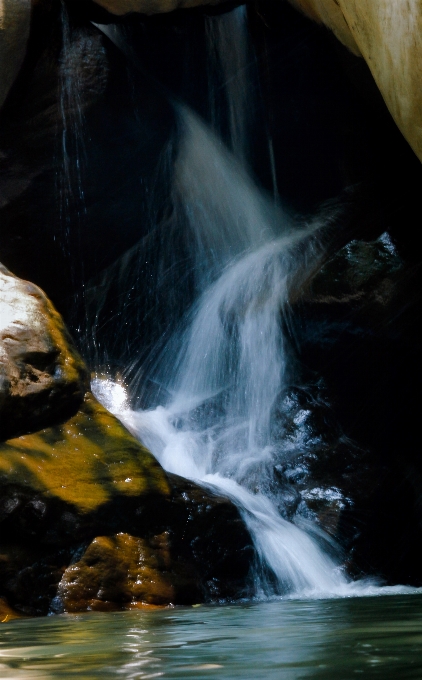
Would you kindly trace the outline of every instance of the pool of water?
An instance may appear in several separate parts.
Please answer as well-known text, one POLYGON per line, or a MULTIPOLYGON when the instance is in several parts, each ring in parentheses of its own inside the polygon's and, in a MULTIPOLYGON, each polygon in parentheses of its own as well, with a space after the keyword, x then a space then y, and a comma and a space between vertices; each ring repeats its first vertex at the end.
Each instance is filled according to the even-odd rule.
POLYGON ((153 678, 262 678, 266 680, 294 680, 304 678, 327 680, 346 680, 359 677, 398 680, 422 678, 422 596, 417 594, 324 600, 287 600, 242 604, 100 614, 89 614, 14 621, 0 627, 0 677, 9 680, 76 678, 80 680, 118 678, 125 680, 153 678))

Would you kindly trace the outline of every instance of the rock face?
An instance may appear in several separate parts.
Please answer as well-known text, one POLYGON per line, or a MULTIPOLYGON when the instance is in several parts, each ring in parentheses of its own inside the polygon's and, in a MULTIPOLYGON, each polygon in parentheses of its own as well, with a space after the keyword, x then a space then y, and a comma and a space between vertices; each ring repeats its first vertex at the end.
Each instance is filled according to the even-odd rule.
POLYGON ((201 5, 217 5, 225 0, 94 0, 96 2, 110 12, 117 15, 122 15, 134 12, 139 12, 148 15, 171 12, 176 9, 195 7, 201 5))
POLYGON ((2 267, 0 293, 2 396, 0 407, 2 434, 0 441, 0 618, 7 620, 20 614, 33 615, 64 611, 82 611, 90 609, 117 609, 155 604, 190 603, 241 596, 248 593, 248 579, 254 553, 250 538, 236 509, 231 502, 174 475, 167 475, 152 455, 87 391, 87 370, 72 344, 61 318, 41 290, 17 278, 2 267))
POLYGON ((29 35, 31 8, 31 0, 0 0, 0 107, 1 107, 7 95, 10 88, 13 83, 22 64, 25 54, 27 40, 29 35))
POLYGON ((35 285, 17 278, 0 264, 0 438, 5 438, 40 428, 51 423, 56 419, 74 413, 82 402, 89 383, 89 373, 75 348, 60 316, 43 292, 35 285))
POLYGON ((422 31, 422 6, 419 0, 412 0, 400 3, 393 3, 389 0, 289 0, 313 19, 323 23, 353 52, 364 57, 391 113, 401 131, 422 162, 422 91, 420 85, 422 74, 422 44, 420 38, 422 31))
POLYGON ((343 547, 349 567, 356 573, 381 575, 388 583, 421 584, 419 546, 422 539, 422 518, 420 501, 422 490, 422 469, 419 452, 419 400, 417 396, 422 378, 418 330, 422 308, 421 289, 421 266, 399 242, 385 233, 373 241, 353 240, 338 251, 316 274, 295 311, 294 333, 299 346, 303 369, 308 371, 305 392, 296 397, 299 406, 292 408, 293 418, 300 414, 306 426, 295 468, 286 471, 313 516, 343 547), (312 385, 312 376, 320 381, 312 385))
POLYGON ((80 411, 71 419, 36 433, 9 440, 0 445, 0 555, 0 594, 18 611, 29 614, 45 614, 49 611, 82 611, 88 609, 113 609, 146 604, 191 603, 214 599, 236 597, 247 592, 247 579, 254 553, 247 533, 234 506, 226 499, 218 497, 181 478, 166 474, 151 454, 136 441, 115 418, 88 394, 80 411))

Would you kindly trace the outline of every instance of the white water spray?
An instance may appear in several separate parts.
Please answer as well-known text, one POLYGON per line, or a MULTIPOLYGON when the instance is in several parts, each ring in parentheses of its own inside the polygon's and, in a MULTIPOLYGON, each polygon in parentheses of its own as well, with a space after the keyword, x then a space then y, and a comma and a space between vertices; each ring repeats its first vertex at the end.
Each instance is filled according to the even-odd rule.
MULTIPOLYGON (((129 410, 122 401, 122 389, 100 381, 94 382, 94 390, 101 399, 155 455, 165 469, 206 485, 234 500, 251 532, 261 562, 272 574, 276 592, 328 594, 345 586, 346 579, 313 538, 296 525, 281 517, 273 500, 260 489, 260 482, 271 468, 274 457, 271 429, 273 407, 285 384, 287 354, 282 329, 282 313, 287 304, 291 279, 315 251, 315 237, 311 230, 293 232, 282 213, 275 210, 217 139, 194 115, 182 110, 185 135, 176 166, 175 189, 184 199, 190 227, 194 232, 198 266, 203 271, 198 280, 199 297, 187 315, 183 332, 176 335, 157 360, 154 380, 161 383, 171 397, 167 403, 145 411, 129 410)), ((269 581, 258 584, 268 593, 271 589, 269 581)))
MULTIPOLYGON (((331 557, 325 553, 315 537, 318 531, 310 532, 281 516, 274 497, 268 490, 275 463, 280 460, 279 442, 277 452, 272 432, 275 404, 287 385, 289 373, 288 349, 283 331, 283 316, 293 287, 298 285, 320 256, 316 227, 294 231, 282 211, 263 195, 245 169, 247 89, 244 76, 248 50, 242 26, 244 7, 233 14, 209 19, 208 34, 210 44, 215 46, 214 65, 222 67, 228 110, 230 152, 218 137, 185 107, 177 109, 183 132, 174 169, 173 204, 178 213, 177 223, 187 230, 197 297, 182 324, 172 323, 177 328, 164 350, 150 358, 141 375, 163 388, 158 393, 169 395, 165 402, 152 404, 145 410, 131 410, 124 386, 105 379, 93 380, 93 392, 153 453, 164 468, 231 498, 236 504, 252 536, 261 565, 256 574, 256 593, 283 593, 292 596, 323 597, 411 591, 400 587, 385 589, 364 582, 351 583, 331 557)), ((120 32, 102 29, 119 46, 120 32)), ((214 130, 221 131, 216 111, 211 116, 214 130)), ((162 235, 164 245, 171 250, 167 232, 162 235)))
MULTIPOLYGON (((256 594, 284 593, 294 597, 317 597, 390 594, 418 591, 401 586, 382 588, 368 581, 350 582, 336 563, 317 542, 318 531, 300 521, 300 526, 282 516, 269 485, 275 461, 280 462, 280 441, 276 449, 272 430, 275 418, 274 406, 287 386, 291 370, 282 321, 292 289, 300 283, 319 258, 316 228, 294 232, 280 208, 266 198, 255 184, 245 167, 248 155, 247 132, 251 127, 250 102, 254 99, 245 76, 249 53, 245 29, 245 7, 221 17, 208 18, 209 57, 222 72, 227 110, 219 117, 217 88, 210 87, 211 125, 214 133, 186 108, 177 107, 182 129, 178 157, 174 167, 173 202, 176 228, 186 230, 188 276, 193 265, 196 299, 180 328, 178 314, 168 319, 172 337, 165 347, 148 358, 134 382, 154 381, 169 398, 157 405, 157 390, 151 392, 152 400, 146 410, 131 410, 126 387, 109 379, 95 379, 92 384, 94 394, 153 452, 165 469, 193 480, 234 500, 249 529, 262 566, 256 573, 256 594), (224 131, 229 148, 225 147, 218 135, 224 131)), ((69 185, 68 123, 65 104, 80 92, 66 80, 66 59, 62 64, 63 164, 63 186, 69 185)), ((162 245, 167 254, 160 275, 161 294, 166 290, 167 273, 174 267, 176 275, 167 279, 177 282, 180 253, 167 232, 162 228, 162 245)), ((97 26, 123 53, 130 57, 120 26, 97 26)), ((69 25, 64 14, 64 57, 70 52, 69 25)), ((275 194, 277 198, 273 144, 268 137, 275 194)), ((76 129, 82 131, 81 105, 76 98, 76 129)), ((76 176, 79 198, 83 198, 78 164, 76 176)), ((142 258, 142 246, 136 249, 142 258)))

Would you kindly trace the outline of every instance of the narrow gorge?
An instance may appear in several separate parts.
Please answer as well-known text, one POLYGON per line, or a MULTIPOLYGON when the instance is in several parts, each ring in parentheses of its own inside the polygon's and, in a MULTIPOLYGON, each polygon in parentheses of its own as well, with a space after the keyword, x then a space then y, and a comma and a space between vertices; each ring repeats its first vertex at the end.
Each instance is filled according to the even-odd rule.
POLYGON ((383 0, 301 0, 240 3, 148 0, 0 0, 0 619, 25 626, 29 617, 92 612, 147 612, 168 607, 338 601, 393 595, 417 600, 422 584, 419 551, 422 534, 422 461, 419 452, 419 394, 422 377, 418 323, 422 311, 419 212, 421 171, 420 47, 415 38, 422 14, 416 1, 392 16, 383 0))

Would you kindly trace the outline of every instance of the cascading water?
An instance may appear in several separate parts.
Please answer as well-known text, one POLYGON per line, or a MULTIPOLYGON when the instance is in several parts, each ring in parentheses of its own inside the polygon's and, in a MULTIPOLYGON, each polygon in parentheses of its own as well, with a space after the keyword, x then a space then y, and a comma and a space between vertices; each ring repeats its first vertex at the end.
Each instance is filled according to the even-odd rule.
POLYGON ((175 190, 184 204, 195 250, 198 298, 186 316, 182 330, 178 330, 153 364, 149 378, 163 386, 170 397, 166 403, 147 410, 133 411, 118 403, 118 389, 100 379, 93 384, 95 392, 151 450, 165 469, 197 481, 231 497, 238 506, 253 536, 261 563, 271 574, 269 579, 260 578, 259 585, 266 593, 271 591, 327 593, 342 587, 347 581, 334 563, 301 528, 281 517, 272 498, 262 490, 271 471, 273 458, 272 413, 275 401, 285 386, 287 354, 282 328, 282 313, 287 304, 291 280, 310 258, 318 254, 314 230, 294 231, 282 213, 274 209, 231 155, 211 132, 190 112, 181 110, 184 135, 175 169, 175 190))
POLYGON ((240 161, 245 161, 247 154, 247 134, 249 119, 250 90, 248 77, 250 50, 245 29, 246 11, 246 5, 241 5, 234 10, 219 16, 206 16, 206 29, 208 53, 209 85, 209 104, 212 128, 220 135, 227 128, 226 136, 231 150, 240 161), (225 90, 225 96, 221 97, 221 90, 225 90), (221 105, 222 100, 226 106, 221 105))
MULTIPOLYGON (((168 318, 169 340, 156 346, 131 382, 137 392, 141 382, 158 385, 158 390, 144 390, 142 410, 129 408, 126 388, 107 379, 94 379, 93 392, 151 450, 166 470, 193 480, 231 498, 238 507, 252 535, 259 560, 255 576, 256 593, 325 596, 377 592, 375 587, 350 583, 335 560, 321 547, 318 534, 326 546, 331 541, 314 527, 297 515, 281 512, 274 488, 275 463, 292 454, 274 434, 275 410, 293 375, 284 329, 290 296, 321 258, 317 224, 301 228, 292 224, 283 212, 259 190, 245 167, 247 93, 242 79, 233 80, 235 74, 227 64, 230 52, 226 40, 236 30, 236 62, 238 70, 246 65, 247 45, 243 24, 244 10, 237 9, 234 14, 208 20, 208 39, 213 42, 214 60, 223 70, 229 134, 225 135, 230 149, 221 141, 222 130, 218 117, 211 115, 210 128, 182 104, 175 107, 181 133, 174 169, 172 196, 173 220, 184 233, 186 265, 193 282, 194 300, 181 320, 180 313, 168 318)), ((179 271, 178 248, 171 240, 177 230, 161 231, 167 271, 179 271)), ((177 285, 177 276, 168 277, 162 270, 156 282, 157 292, 167 279, 177 285)), ((117 30, 101 29, 123 50, 117 30)), ((135 253, 142 259, 142 243, 135 253)))

